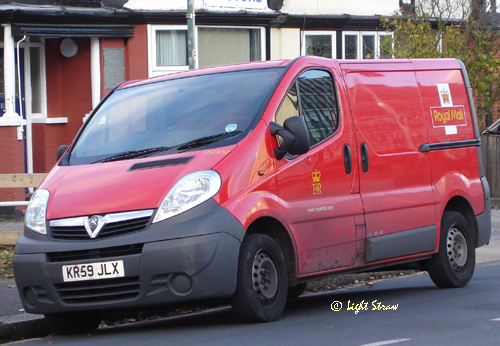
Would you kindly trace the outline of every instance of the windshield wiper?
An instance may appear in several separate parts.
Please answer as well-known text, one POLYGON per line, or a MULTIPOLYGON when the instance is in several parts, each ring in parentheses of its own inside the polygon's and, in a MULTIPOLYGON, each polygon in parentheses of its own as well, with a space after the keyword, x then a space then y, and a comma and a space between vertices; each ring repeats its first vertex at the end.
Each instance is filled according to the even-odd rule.
POLYGON ((139 150, 137 150, 129 151, 117 154, 101 160, 99 160, 93 163, 98 163, 116 161, 129 159, 133 158, 144 157, 152 154, 157 152, 169 150, 172 147, 168 147, 164 146, 162 147, 158 147, 139 150))
POLYGON ((226 132, 213 135, 199 138, 179 145, 177 148, 178 151, 185 150, 201 146, 208 144, 210 144, 217 141, 235 136, 241 133, 243 131, 234 131, 232 132, 226 132))
MULTIPOLYGON (((161 146, 163 147, 158 147, 124 152, 93 162, 96 163, 100 163, 107 162, 124 160, 134 158, 145 157, 158 152, 165 151, 174 148, 172 147, 161 146)), ((180 151, 208 144, 227 138, 237 135, 243 131, 234 131, 232 132, 226 132, 214 135, 203 137, 184 143, 178 145, 176 149, 180 151)))

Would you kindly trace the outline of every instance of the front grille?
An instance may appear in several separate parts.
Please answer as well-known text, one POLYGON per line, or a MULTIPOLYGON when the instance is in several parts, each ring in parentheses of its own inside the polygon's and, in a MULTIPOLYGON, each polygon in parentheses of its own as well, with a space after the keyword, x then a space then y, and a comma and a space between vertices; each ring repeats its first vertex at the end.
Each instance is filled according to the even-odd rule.
POLYGON ((131 255, 136 255, 142 253, 143 244, 136 244, 132 245, 98 249, 76 251, 60 252, 48 253, 47 255, 48 261, 54 263, 59 262, 76 261, 94 259, 102 259, 114 257, 119 257, 131 255))
MULTIPOLYGON (((125 221, 105 225, 96 238, 96 239, 100 239, 112 237, 140 231, 146 228, 150 218, 148 217, 125 221)), ((90 240, 90 238, 84 227, 50 227, 51 240, 90 240)))
POLYGON ((48 235, 50 240, 75 241, 110 238, 141 231, 147 228, 150 222, 154 210, 144 210, 146 211, 127 212, 123 213, 109 214, 104 217, 100 216, 85 217, 79 217, 66 219, 52 220, 48 223, 48 235), (89 224, 92 218, 99 219, 98 226, 89 227, 89 224))
POLYGON ((94 303, 128 299, 136 297, 139 295, 140 288, 139 281, 139 277, 126 277, 124 278, 119 278, 77 282, 64 283, 55 285, 55 288, 61 300, 68 304, 94 303))

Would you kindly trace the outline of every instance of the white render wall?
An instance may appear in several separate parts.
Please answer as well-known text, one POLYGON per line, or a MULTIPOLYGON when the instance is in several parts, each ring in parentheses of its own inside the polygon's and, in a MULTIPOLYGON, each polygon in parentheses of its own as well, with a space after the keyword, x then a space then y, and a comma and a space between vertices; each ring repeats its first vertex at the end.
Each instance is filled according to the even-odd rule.
POLYGON ((271 46, 271 60, 290 59, 294 58, 301 55, 300 48, 300 37, 301 33, 300 29, 290 28, 271 28, 270 34, 271 46))
MULTIPOLYGON (((124 6, 124 7, 135 10, 187 10, 187 0, 129 0, 124 6)), ((195 0, 195 7, 198 8, 202 5, 203 0, 195 0)))
POLYGON ((399 8, 399 0, 284 0, 284 5, 281 11, 291 14, 301 14, 316 15, 327 14, 325 15, 336 14, 365 15, 393 15, 399 8))
MULTIPOLYGON (((270 12, 274 12, 267 8, 267 0, 194 0, 195 9, 211 9, 217 11, 231 10, 240 9, 257 10, 270 12)), ((123 6, 133 10, 187 10, 187 0, 130 0, 123 6)))
MULTIPOLYGON (((399 8, 399 0, 284 0, 284 4, 280 12, 292 14, 325 15, 338 14, 365 15, 393 15, 399 8)), ((228 10, 243 9, 274 12, 267 8, 267 0, 195 0, 194 3, 196 9, 228 10)), ((135 10, 186 10, 187 6, 187 0, 129 0, 124 6, 127 8, 135 10)))

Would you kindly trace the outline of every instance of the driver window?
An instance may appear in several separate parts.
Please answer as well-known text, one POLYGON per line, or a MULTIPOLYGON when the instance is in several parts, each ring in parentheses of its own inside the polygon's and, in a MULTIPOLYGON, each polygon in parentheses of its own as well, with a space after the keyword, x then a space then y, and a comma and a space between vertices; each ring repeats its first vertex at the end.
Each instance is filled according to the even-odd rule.
POLYGON ((312 147, 325 139, 335 132, 338 125, 338 110, 336 96, 332 77, 328 72, 321 70, 308 70, 300 75, 294 82, 285 96, 276 114, 276 123, 282 125, 287 118, 298 115, 303 118, 309 131, 310 143, 312 147))

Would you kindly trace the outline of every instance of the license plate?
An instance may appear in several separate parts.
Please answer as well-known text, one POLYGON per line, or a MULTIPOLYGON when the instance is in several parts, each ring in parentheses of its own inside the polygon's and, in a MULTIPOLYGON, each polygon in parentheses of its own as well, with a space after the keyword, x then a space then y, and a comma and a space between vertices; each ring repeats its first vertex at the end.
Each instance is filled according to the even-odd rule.
POLYGON ((84 264, 66 265, 62 267, 63 278, 64 282, 79 281, 123 277, 125 276, 124 266, 122 259, 117 261, 100 262, 94 263, 84 264))

